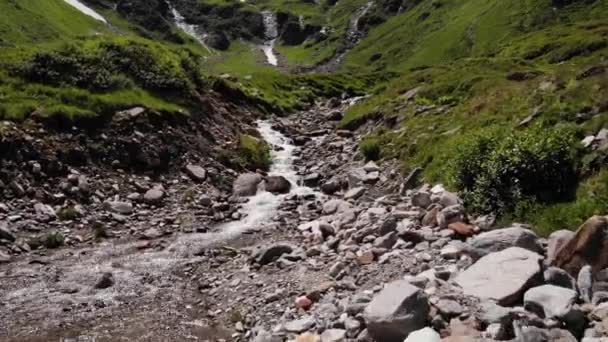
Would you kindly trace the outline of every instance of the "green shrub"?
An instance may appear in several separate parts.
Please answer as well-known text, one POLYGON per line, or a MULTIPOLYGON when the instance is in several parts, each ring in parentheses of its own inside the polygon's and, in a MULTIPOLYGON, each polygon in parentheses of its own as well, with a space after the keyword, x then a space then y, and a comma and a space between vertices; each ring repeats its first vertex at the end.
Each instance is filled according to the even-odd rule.
POLYGON ((72 207, 65 207, 60 209, 57 213, 57 217, 62 221, 68 221, 77 219, 80 215, 78 211, 72 207))
POLYGON ((373 138, 366 138, 359 144, 359 148, 366 160, 370 160, 375 161, 379 160, 381 156, 381 149, 379 144, 377 140, 373 138))
POLYGON ((65 240, 64 235, 59 232, 53 232, 44 236, 41 242, 41 244, 45 247, 49 249, 55 249, 60 247, 64 245, 65 240))
POLYGON ((264 140, 249 135, 243 134, 240 137, 239 152, 242 166, 248 169, 258 169, 267 170, 271 164, 270 147, 264 140))
POLYGON ((107 228, 103 223, 97 221, 92 224, 92 227, 95 240, 100 240, 104 239, 109 238, 109 234, 107 228))
POLYGON ((453 185, 464 193, 465 200, 471 209, 477 212, 493 212, 501 214, 512 212, 521 203, 552 203, 569 199, 574 193, 578 179, 577 174, 578 162, 574 148, 574 133, 567 129, 547 129, 536 127, 523 131, 519 131, 504 135, 496 128, 472 136, 456 148, 456 152, 451 165, 453 185))

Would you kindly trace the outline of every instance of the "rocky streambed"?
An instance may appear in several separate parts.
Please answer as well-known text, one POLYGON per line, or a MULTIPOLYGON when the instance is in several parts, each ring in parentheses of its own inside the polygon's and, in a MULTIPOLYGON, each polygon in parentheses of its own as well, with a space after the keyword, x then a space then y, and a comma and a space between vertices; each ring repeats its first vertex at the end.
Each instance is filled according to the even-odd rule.
MULTIPOLYGON (((332 101, 288 118, 258 123, 258 131, 273 147, 274 165, 269 174, 247 174, 236 177, 233 192, 240 194, 212 193, 206 166, 191 165, 161 185, 148 184, 140 198, 110 200, 96 208, 106 220, 123 220, 124 230, 110 230, 109 237, 69 235, 72 244, 55 250, 42 247, 27 251, 15 226, 28 217, 16 218, 9 206, 0 235, 3 250, 0 268, 0 340, 15 341, 79 340, 112 341, 347 341, 604 341, 608 336, 608 278, 605 242, 607 225, 605 217, 592 217, 577 233, 560 230, 547 239, 539 238, 528 226, 496 227, 492 216, 473 217, 467 213, 459 196, 437 185, 415 183, 414 176, 403 178, 394 162, 365 162, 357 155, 357 133, 335 129, 346 102, 332 101)), ((38 205, 37 215, 47 215, 48 225, 62 226, 53 216, 54 207, 38 205)), ((86 216, 75 218, 71 224, 88 226, 93 223, 86 216)), ((71 176, 76 187, 79 177, 71 176)))

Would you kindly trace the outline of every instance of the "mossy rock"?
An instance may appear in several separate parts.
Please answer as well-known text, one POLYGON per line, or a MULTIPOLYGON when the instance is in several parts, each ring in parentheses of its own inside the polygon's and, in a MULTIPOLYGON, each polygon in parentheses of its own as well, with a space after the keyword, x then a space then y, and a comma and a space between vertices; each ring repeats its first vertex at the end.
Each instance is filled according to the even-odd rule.
POLYGON ((241 134, 239 141, 239 151, 242 167, 252 170, 258 169, 267 170, 271 164, 270 147, 264 140, 245 134, 241 134))

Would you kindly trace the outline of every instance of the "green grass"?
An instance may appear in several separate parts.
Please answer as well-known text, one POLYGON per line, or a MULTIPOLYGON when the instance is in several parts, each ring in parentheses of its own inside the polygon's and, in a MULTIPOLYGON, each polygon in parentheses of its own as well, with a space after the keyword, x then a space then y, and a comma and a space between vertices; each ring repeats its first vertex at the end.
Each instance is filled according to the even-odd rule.
POLYGON ((252 170, 260 169, 263 170, 267 170, 271 164, 270 147, 264 140, 245 134, 241 134, 239 138, 239 155, 241 159, 241 163, 244 168, 252 170))
POLYGON ((0 46, 14 46, 29 43, 38 43, 53 40, 67 41, 79 36, 88 36, 111 31, 106 25, 85 15, 61 0, 5 0, 0 3, 0 46))

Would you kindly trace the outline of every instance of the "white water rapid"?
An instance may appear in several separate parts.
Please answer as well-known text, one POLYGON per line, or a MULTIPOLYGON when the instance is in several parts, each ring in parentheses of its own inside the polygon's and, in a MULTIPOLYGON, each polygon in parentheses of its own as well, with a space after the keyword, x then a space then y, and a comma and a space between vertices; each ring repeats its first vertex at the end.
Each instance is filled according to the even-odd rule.
POLYGON ((67 3, 77 9, 84 14, 93 18, 99 21, 101 21, 107 24, 107 20, 105 18, 89 7, 77 0, 63 0, 67 3))
POLYGON ((266 42, 261 47, 266 57, 269 64, 274 66, 278 66, 278 59, 274 52, 274 45, 278 36, 278 26, 275 14, 270 11, 262 11, 265 33, 266 42))
POLYGON ((258 129, 262 137, 271 147, 271 153, 272 165, 268 175, 285 177, 292 185, 291 193, 284 195, 276 195, 266 191, 259 190, 257 194, 244 203, 240 211, 243 218, 237 221, 227 223, 218 227, 217 232, 182 235, 171 248, 176 252, 191 252, 206 246, 235 238, 248 231, 262 228, 266 224, 270 222, 285 197, 293 194, 302 195, 315 194, 311 188, 300 185, 300 178, 293 166, 295 147, 290 140, 281 133, 272 128, 272 124, 266 121, 258 121, 258 129))

